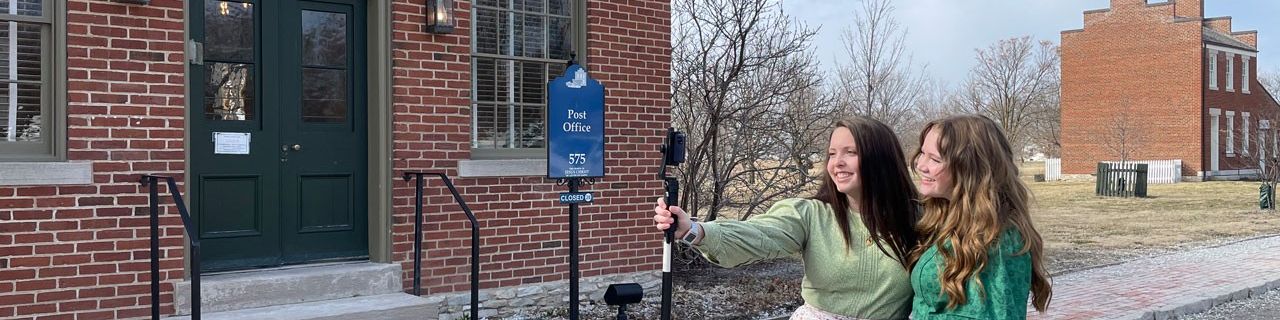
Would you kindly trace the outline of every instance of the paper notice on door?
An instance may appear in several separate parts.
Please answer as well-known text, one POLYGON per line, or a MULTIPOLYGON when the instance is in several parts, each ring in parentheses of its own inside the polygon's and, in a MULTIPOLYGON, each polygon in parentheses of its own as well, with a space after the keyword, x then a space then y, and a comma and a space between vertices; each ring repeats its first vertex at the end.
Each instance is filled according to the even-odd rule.
POLYGON ((251 133, 227 132, 213 132, 214 148, 214 154, 237 154, 246 155, 250 153, 250 145, 251 133))

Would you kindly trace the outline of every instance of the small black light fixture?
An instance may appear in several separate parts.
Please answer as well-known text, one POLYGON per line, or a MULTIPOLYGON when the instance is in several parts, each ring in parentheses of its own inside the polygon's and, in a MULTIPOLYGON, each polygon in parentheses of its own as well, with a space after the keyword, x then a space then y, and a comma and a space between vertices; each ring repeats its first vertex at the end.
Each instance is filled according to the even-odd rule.
POLYGON ((606 304, 618 307, 618 311, 617 320, 627 320, 626 313, 627 305, 641 302, 643 295, 643 287, 635 283, 626 283, 624 284, 610 284, 607 289, 604 298, 606 304))
POLYGON ((431 33, 440 34, 448 34, 453 32, 456 22, 454 11, 454 0, 426 0, 427 4, 426 25, 426 31, 431 33))

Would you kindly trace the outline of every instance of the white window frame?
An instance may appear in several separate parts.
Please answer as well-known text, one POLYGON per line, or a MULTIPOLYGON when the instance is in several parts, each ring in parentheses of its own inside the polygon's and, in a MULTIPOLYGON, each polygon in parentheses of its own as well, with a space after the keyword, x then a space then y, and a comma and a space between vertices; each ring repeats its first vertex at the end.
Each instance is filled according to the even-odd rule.
POLYGON ((1209 171, 1219 171, 1220 154, 1220 142, 1221 137, 1220 130, 1221 126, 1220 121, 1222 110, 1217 108, 1209 108, 1208 113, 1211 118, 1210 127, 1210 156, 1209 171))
POLYGON ((1209 54, 1209 72, 1208 81, 1210 90, 1218 90, 1217 77, 1217 52, 1210 49, 1209 54))
MULTIPOLYGON (((64 161, 66 157, 66 44, 66 1, 47 0, 42 3, 43 15, 37 16, 12 14, 17 8, 18 1, 10 1, 9 6, 0 8, 0 15, 7 17, 0 23, 0 27, 14 34, 19 23, 41 25, 43 29, 41 41, 41 80, 37 82, 17 80, 17 59, 10 59, 8 68, 10 72, 0 76, 15 82, 1 84, 9 87, 10 92, 16 92, 17 83, 37 83, 41 86, 40 141, 23 141, 15 139, 8 135, 0 135, 0 163, 37 162, 51 162, 64 161)), ((5 114, 9 121, 0 122, 5 131, 16 130, 16 113, 17 95, 13 94, 0 104, 0 114, 5 114)), ((10 50, 17 50, 17 37, 10 37, 7 41, 10 50)), ((13 57, 17 54, 10 52, 8 56, 13 57)))
POLYGON ((1242 56, 1242 71, 1241 92, 1246 94, 1250 94, 1251 69, 1250 66, 1250 56, 1242 56))
MULTIPOLYGON (((66 162, 67 155, 66 122, 67 116, 66 81, 67 39, 66 20, 66 1, 58 0, 44 1, 47 16, 38 18, 24 17, 18 18, 26 22, 39 22, 48 23, 50 28, 45 41, 43 68, 44 93, 42 99, 43 109, 41 113, 45 127, 41 128, 42 143, 2 141, 7 139, 0 137, 0 186, 82 185, 93 183, 92 161, 66 162)), ((1 125, 8 126, 7 122, 1 125)))
POLYGON ((1231 53, 1227 53, 1226 56, 1227 65, 1226 66, 1226 79, 1225 90, 1229 92, 1234 92, 1235 73, 1234 72, 1234 61, 1235 55, 1231 53))
POLYGON ((1269 120, 1262 119, 1264 120, 1259 120, 1259 124, 1257 140, 1258 146, 1258 155, 1259 161, 1263 161, 1267 157, 1266 138, 1272 130, 1271 125, 1269 120))
MULTIPOLYGON (((471 58, 480 58, 501 59, 511 71, 506 80, 509 88, 508 101, 504 102, 507 108, 507 133, 509 141, 514 141, 518 130, 512 120, 516 118, 516 112, 512 106, 517 105, 542 105, 545 114, 546 103, 518 103, 514 101, 517 94, 515 82, 517 75, 513 66, 517 62, 550 63, 564 63, 564 60, 545 58, 533 58, 514 55, 515 39, 509 37, 507 42, 499 45, 508 46, 508 55, 480 53, 476 50, 477 28, 472 27, 470 35, 472 39, 468 44, 471 58)), ((473 109, 470 140, 471 160, 522 160, 517 167, 523 168, 528 167, 523 160, 534 160, 545 163, 547 157, 545 140, 543 147, 529 148, 484 148, 475 145, 479 130, 478 117, 474 113, 480 103, 474 96, 478 91, 475 70, 473 65, 471 105, 473 109)), ((571 49, 576 55, 576 60, 585 68, 588 54, 587 45, 587 26, 588 22, 586 6, 586 0, 567 0, 566 3, 571 3, 572 9, 569 15, 573 25, 570 32, 574 38, 571 49)), ((502 11, 502 17, 513 24, 517 15, 536 14, 540 17, 549 16, 545 13, 531 12, 509 9, 515 6, 509 5, 506 9, 488 8, 502 11)), ((466 164, 485 168, 484 173, 497 172, 502 170, 489 170, 490 166, 484 165, 492 161, 484 161, 466 164)), ((511 174, 508 176, 545 175, 545 168, 540 174, 531 171, 511 174)), ((548 68, 552 78, 559 76, 563 71, 556 68, 548 68)), ((475 13, 477 8, 473 5, 471 12, 475 13)), ((509 2, 514 0, 499 0, 503 2, 509 2)), ((547 29, 550 25, 543 24, 547 29)), ((547 125, 544 118, 543 126, 547 125)), ((543 42, 550 42, 548 38, 543 42)), ((499 35, 500 40, 504 35, 499 35)))
POLYGON ((1247 155, 1249 154, 1250 136, 1250 112, 1243 112, 1242 115, 1243 118, 1242 125, 1243 140, 1242 141, 1241 150, 1243 154, 1247 155))
POLYGON ((1227 136, 1226 153, 1228 157, 1234 157, 1235 153, 1234 142, 1234 138, 1235 134, 1234 129, 1234 125, 1235 111, 1226 111, 1227 127, 1227 136))

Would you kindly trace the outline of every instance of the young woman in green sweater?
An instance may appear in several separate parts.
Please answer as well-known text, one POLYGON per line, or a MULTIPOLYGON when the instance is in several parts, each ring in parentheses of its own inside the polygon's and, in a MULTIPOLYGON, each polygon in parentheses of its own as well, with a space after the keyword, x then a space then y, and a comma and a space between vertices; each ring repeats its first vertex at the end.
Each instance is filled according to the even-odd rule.
POLYGON ((926 124, 921 136, 920 147, 914 157, 915 169, 920 177, 920 191, 923 197, 924 215, 919 224, 922 245, 912 253, 911 283, 915 293, 912 318, 916 320, 943 319, 1026 319, 1029 295, 1036 310, 1045 311, 1053 293, 1043 262, 1042 239, 1034 227, 1029 212, 1029 191, 1020 179, 1009 142, 994 121, 979 115, 958 115, 926 124))
POLYGON ((790 199, 777 202, 766 212, 744 221, 693 222, 679 206, 668 207, 660 198, 653 217, 658 229, 665 230, 678 220, 676 237, 687 240, 711 262, 724 267, 735 267, 749 262, 798 255, 802 258, 805 272, 801 292, 805 304, 792 315, 792 319, 905 319, 909 316, 912 293, 908 275, 909 252, 918 244, 913 226, 918 212, 917 194, 910 178, 904 153, 891 129, 880 122, 868 118, 858 117, 838 122, 832 133, 827 154, 826 174, 816 195, 807 199, 790 199))

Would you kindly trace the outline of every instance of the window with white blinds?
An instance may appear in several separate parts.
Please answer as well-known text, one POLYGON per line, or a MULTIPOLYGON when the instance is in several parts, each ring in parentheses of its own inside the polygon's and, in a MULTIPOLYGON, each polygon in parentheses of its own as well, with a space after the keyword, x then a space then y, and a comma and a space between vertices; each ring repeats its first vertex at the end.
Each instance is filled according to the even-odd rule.
POLYGON ((578 0, 475 0, 472 7, 474 24, 471 47, 472 85, 472 148, 493 150, 545 148, 545 133, 546 83, 563 72, 579 38, 575 25, 583 20, 577 10, 578 0))
POLYGON ((41 133, 46 124, 43 105, 45 101, 44 86, 45 74, 43 64, 51 26, 42 0, 0 0, 0 8, 3 12, 0 16, 0 106, 0 140, 7 142, 39 142, 43 140, 41 133))
POLYGON ((63 121, 56 121, 60 108, 55 107, 55 98, 53 85, 58 77, 53 71, 61 51, 54 47, 62 38, 54 30, 61 30, 54 22, 62 6, 58 0, 0 0, 0 161, 55 160, 61 153, 53 149, 63 145, 57 142, 60 130, 53 127, 62 125, 63 121))

